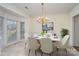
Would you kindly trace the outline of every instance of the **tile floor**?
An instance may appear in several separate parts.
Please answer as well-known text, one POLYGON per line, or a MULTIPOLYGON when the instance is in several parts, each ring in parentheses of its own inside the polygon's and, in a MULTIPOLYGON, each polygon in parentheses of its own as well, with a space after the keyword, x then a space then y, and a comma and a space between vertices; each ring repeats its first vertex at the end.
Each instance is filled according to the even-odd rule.
MULTIPOLYGON (((21 42, 20 42, 16 44, 12 45, 2 49, 1 52, 1 56, 28 56, 28 52, 29 54, 29 56, 35 56, 35 51, 30 50, 32 51, 29 53, 29 50, 27 46, 26 47, 25 49, 25 45, 23 41, 21 42)), ((75 51, 73 48, 72 50, 68 50, 68 55, 71 55, 69 56, 73 55, 76 56, 74 55, 79 55, 78 51, 75 51)), ((63 50, 59 50, 59 54, 58 55, 63 56, 67 55, 66 54, 63 50)), ((41 52, 39 51, 36 52, 37 56, 41 56, 41 52)), ((51 55, 54 56, 56 56, 57 54, 57 52, 55 52, 51 55)), ((48 56, 50 55, 44 54, 42 55, 44 56, 48 56)))

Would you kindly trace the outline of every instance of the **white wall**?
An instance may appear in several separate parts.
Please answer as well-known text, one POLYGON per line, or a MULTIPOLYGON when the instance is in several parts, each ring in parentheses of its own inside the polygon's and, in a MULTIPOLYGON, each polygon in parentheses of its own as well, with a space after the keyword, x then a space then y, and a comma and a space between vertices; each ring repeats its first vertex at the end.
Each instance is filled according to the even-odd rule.
MULTIPOLYGON (((48 16, 49 20, 49 22, 54 22, 54 28, 55 34, 56 32, 59 36, 60 34, 60 32, 62 28, 67 28, 65 29, 71 30, 69 29, 70 27, 69 14, 58 14, 56 15, 48 16)), ((33 18, 32 23, 32 32, 38 33, 41 32, 41 28, 42 30, 41 26, 42 27, 40 23, 37 22, 37 18, 33 18)))
POLYGON ((41 32, 42 28, 42 25, 41 24, 37 22, 37 18, 31 18, 31 32, 33 33, 37 33, 41 32))

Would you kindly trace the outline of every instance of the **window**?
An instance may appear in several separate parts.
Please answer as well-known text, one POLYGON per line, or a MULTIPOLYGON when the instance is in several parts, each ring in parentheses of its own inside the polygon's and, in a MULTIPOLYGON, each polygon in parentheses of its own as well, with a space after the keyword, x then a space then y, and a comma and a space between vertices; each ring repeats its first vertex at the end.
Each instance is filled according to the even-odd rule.
POLYGON ((25 33, 24 26, 24 22, 16 21, 17 20, 8 19, 4 17, 0 16, 0 47, 4 47, 3 46, 11 43, 15 43, 17 41, 25 38, 24 33, 25 33))
POLYGON ((20 22, 20 38, 23 39, 24 39, 24 32, 25 34, 24 27, 24 22, 20 22))
POLYGON ((3 25, 4 21, 3 23, 4 17, 1 17, 0 15, 0 48, 3 44, 4 38, 3 39, 4 32, 3 34, 4 30, 2 29, 4 29, 3 25))
POLYGON ((7 38, 7 43, 9 43, 13 42, 17 40, 17 22, 13 20, 7 20, 7 36, 8 40, 7 38))

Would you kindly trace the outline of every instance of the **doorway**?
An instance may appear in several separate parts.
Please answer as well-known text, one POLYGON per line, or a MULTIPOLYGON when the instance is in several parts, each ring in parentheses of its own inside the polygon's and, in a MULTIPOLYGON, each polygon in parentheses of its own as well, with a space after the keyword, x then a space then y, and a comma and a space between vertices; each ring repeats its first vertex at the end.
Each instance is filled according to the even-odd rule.
POLYGON ((74 41, 74 46, 79 47, 79 15, 76 15, 74 18, 74 38, 73 43, 74 41))

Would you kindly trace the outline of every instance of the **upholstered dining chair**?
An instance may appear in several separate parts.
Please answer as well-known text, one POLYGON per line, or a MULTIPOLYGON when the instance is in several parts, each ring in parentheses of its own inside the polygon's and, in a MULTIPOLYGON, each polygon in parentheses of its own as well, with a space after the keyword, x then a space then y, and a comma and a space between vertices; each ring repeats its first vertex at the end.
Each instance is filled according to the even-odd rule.
MULTIPOLYGON (((64 49, 64 52, 65 50, 67 55, 67 48, 70 46, 68 45, 69 39, 69 35, 65 35, 63 39, 61 41, 56 43, 55 45, 57 49, 57 52, 60 50, 58 49, 64 49)), ((58 53, 57 53, 57 54, 58 54, 58 53)))
POLYGON ((34 51, 35 51, 35 56, 36 54, 36 50, 38 50, 40 46, 40 45, 37 40, 33 38, 29 38, 27 41, 28 46, 29 50, 29 55, 31 50, 34 51))
POLYGON ((43 53, 51 55, 53 52, 53 44, 51 40, 52 39, 47 39, 43 38, 39 40, 41 47, 40 48, 43 56, 43 53))

